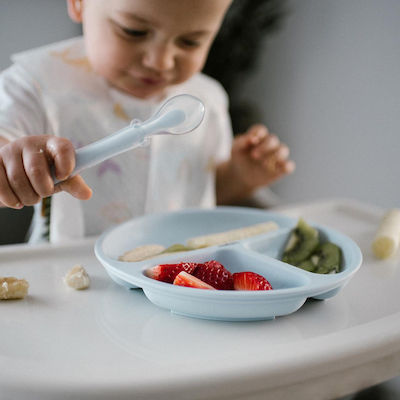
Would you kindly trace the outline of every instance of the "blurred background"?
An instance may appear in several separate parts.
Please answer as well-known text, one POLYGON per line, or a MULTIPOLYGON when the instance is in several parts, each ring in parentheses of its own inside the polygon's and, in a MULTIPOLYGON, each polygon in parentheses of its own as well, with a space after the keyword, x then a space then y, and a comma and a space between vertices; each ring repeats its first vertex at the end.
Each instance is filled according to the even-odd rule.
MULTIPOLYGON (((235 134, 241 133, 252 122, 263 122, 289 146, 297 167, 295 173, 272 186, 280 204, 284 204, 328 198, 347 197, 387 208, 400 206, 400 186, 398 182, 400 142, 400 0, 236 0, 213 49, 204 71, 220 80, 231 97, 231 113, 235 134)), ((9 67, 12 53, 79 35, 81 27, 69 21, 64 0, 0 0, 0 70, 9 67)), ((33 210, 28 207, 20 211, 0 209, 0 224, 8 229, 0 229, 0 244, 22 242, 33 210)), ((400 395, 398 379, 355 395, 350 399, 399 399, 400 395)))
POLYGON ((276 184, 274 188, 284 202, 293 202, 325 197, 348 197, 386 207, 400 206, 400 186, 398 181, 400 166, 399 152, 400 148, 400 2, 396 0, 297 0, 286 3, 287 14, 280 30, 267 38, 257 69, 249 78, 243 88, 243 95, 262 105, 264 122, 289 145, 293 159, 298 163, 294 175, 276 184))

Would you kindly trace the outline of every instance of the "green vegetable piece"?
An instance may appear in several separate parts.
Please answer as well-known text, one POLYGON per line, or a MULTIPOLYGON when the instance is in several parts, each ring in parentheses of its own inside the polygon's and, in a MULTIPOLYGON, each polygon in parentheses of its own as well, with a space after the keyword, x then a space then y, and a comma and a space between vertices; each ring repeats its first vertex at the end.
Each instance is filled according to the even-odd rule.
POLYGON ((305 270, 310 272, 314 272, 316 270, 316 266, 312 261, 310 258, 299 263, 297 266, 298 267, 305 270))
POLYGON ((316 270, 314 272, 322 274, 336 273, 340 271, 341 249, 336 245, 330 242, 326 242, 321 244, 320 244, 316 250, 313 254, 311 258, 315 258, 318 257, 316 270))
POLYGON ((318 245, 319 243, 319 235, 318 230, 308 225, 301 217, 298 221, 297 225, 292 231, 282 256, 282 261, 297 266, 303 261, 309 258, 318 245))

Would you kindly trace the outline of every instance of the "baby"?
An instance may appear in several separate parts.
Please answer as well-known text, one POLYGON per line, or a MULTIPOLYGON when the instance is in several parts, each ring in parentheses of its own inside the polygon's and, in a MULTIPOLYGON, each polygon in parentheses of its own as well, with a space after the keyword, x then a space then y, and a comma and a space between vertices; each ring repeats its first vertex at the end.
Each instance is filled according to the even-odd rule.
POLYGON ((188 207, 211 207, 217 204, 234 204, 250 196, 258 188, 269 184, 294 171, 294 163, 289 158, 289 149, 263 125, 255 125, 233 140, 228 113, 228 102, 225 92, 217 82, 201 73, 211 45, 232 0, 67 0, 69 17, 83 25, 83 36, 16 55, 12 66, 0 75, 0 205, 17 209, 38 203, 51 196, 50 239, 54 241, 98 234, 111 225, 139 215, 188 207), (133 119, 145 120, 150 117, 165 99, 181 93, 188 93, 200 98, 205 103, 206 115, 200 127, 188 134, 178 137, 154 137, 149 145, 113 158, 79 175, 68 178, 74 169, 76 148, 94 141, 124 127, 133 119), (50 168, 61 183, 54 185, 50 168))

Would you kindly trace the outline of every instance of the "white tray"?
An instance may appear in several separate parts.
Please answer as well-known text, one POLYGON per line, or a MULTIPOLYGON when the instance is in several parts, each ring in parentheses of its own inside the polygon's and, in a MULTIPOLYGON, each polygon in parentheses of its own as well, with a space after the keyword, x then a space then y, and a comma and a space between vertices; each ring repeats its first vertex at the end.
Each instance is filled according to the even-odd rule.
POLYGON ((376 261, 371 254, 370 243, 384 210, 357 202, 338 199, 288 207, 278 210, 292 217, 301 217, 339 231, 353 239, 363 251, 363 264, 351 281, 334 297, 325 301, 308 300, 296 313, 272 320, 240 323, 204 320, 183 317, 153 305, 140 290, 127 290, 111 281, 93 253, 94 240, 62 246, 41 246, 36 248, 20 245, 0 247, 0 275, 24 277, 30 282, 29 296, 25 300, 0 302, 0 400, 95 399, 225 399, 292 399, 295 392, 297 399, 332 399, 396 376, 400 367, 400 305, 399 298, 400 272, 400 254, 388 261, 376 261), (92 283, 90 290, 77 292, 65 287, 61 277, 76 263, 82 263, 91 275, 92 283))

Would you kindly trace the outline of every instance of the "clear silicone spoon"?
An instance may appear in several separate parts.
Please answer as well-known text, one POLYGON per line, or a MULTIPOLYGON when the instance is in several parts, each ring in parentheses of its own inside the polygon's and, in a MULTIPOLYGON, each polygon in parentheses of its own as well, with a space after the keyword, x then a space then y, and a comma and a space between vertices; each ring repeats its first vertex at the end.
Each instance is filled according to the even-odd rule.
MULTIPOLYGON (((83 170, 93 166, 105 160, 129 150, 142 145, 148 137, 155 135, 166 134, 178 135, 187 133, 193 130, 199 126, 203 119, 205 110, 203 103, 197 98, 191 95, 183 94, 168 99, 150 119, 140 123, 134 123, 120 130, 97 141, 76 150, 76 166, 71 176, 78 174, 83 170)), ((57 179, 53 179, 57 183, 57 179)))

